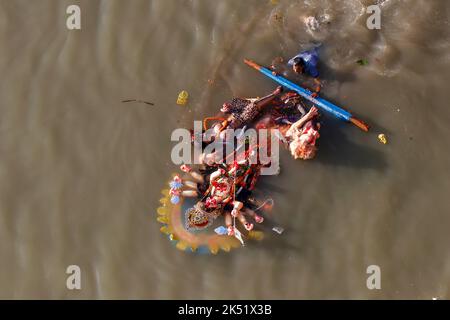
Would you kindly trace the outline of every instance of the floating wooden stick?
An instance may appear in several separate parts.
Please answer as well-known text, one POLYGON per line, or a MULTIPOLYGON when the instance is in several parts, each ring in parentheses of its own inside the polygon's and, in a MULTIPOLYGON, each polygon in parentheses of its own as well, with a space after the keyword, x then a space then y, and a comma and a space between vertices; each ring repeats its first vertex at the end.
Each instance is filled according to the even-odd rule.
POLYGON ((148 105, 154 106, 154 103, 146 101, 134 99, 129 99, 127 100, 123 100, 122 103, 135 102, 140 103, 144 103, 148 105))

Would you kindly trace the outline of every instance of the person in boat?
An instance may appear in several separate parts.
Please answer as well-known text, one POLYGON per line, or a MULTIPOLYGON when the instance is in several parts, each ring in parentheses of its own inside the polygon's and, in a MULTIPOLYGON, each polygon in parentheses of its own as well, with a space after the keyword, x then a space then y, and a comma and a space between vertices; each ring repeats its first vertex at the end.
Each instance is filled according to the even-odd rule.
POLYGON ((317 97, 320 91, 321 87, 321 83, 319 77, 320 76, 318 68, 319 61, 319 57, 317 48, 315 48, 301 52, 292 58, 288 61, 288 65, 291 66, 293 71, 297 74, 305 74, 310 76, 314 78, 314 82, 316 86, 315 85, 313 96, 317 97))
POLYGON ((319 58, 317 48, 312 48, 314 49, 303 51, 292 58, 288 61, 288 65, 292 67, 293 71, 298 74, 306 74, 314 78, 319 78, 319 73, 318 68, 319 58))
POLYGON ((316 141, 320 136, 319 132, 320 128, 320 124, 316 121, 319 114, 317 107, 312 107, 308 113, 307 113, 297 121, 290 126, 285 135, 287 139, 290 152, 295 159, 302 159, 306 160, 314 158, 317 150, 316 141))

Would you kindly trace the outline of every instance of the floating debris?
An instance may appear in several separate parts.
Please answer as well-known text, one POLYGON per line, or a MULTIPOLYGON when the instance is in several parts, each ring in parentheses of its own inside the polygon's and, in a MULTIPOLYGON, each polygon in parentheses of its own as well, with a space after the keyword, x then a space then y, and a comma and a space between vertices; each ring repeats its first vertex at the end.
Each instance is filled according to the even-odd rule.
POLYGON ((277 5, 279 2, 279 0, 270 0, 270 3, 273 5, 277 5))
POLYGON ((187 91, 184 90, 180 92, 177 99, 177 104, 180 105, 185 105, 187 102, 189 95, 187 91))
POLYGON ((284 231, 284 228, 277 226, 275 227, 273 227, 272 230, 277 233, 281 235, 284 231))
POLYGON ((265 200, 260 206, 253 210, 256 211, 257 211, 261 209, 268 211, 272 209, 274 202, 275 201, 271 198, 269 198, 265 200))
POLYGON ((284 18, 282 13, 278 12, 276 12, 272 17, 274 21, 279 23, 283 21, 283 17, 284 18))
POLYGON ((311 33, 319 28, 319 24, 318 20, 314 17, 313 16, 309 16, 309 17, 304 18, 304 22, 307 27, 309 32, 311 33))
POLYGON ((221 226, 217 227, 214 231, 217 233, 215 234, 222 235, 227 235, 228 231, 227 233, 227 228, 223 226, 221 226))
POLYGON ((386 134, 379 134, 378 137, 378 139, 381 143, 386 144, 387 144, 387 139, 385 135, 386 134))
POLYGON ((355 62, 361 66, 367 66, 369 63, 367 59, 360 59, 355 62))
POLYGON ((154 106, 154 103, 146 101, 134 99, 128 99, 126 100, 122 100, 122 104, 123 103, 133 102, 144 103, 148 105, 154 106))

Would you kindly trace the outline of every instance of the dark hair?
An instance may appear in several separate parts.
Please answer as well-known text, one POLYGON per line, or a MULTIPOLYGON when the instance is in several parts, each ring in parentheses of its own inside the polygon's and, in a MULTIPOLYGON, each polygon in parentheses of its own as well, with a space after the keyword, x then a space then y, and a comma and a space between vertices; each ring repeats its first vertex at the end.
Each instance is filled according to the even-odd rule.
POLYGON ((293 62, 294 62, 294 65, 301 65, 303 68, 305 65, 305 64, 302 58, 298 57, 296 58, 295 58, 293 62))

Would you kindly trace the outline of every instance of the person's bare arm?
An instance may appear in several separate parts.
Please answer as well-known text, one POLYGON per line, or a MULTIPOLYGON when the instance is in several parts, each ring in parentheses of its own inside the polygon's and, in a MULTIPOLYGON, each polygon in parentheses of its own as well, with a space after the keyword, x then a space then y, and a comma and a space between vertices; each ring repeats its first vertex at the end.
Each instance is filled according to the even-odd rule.
POLYGON ((280 94, 283 90, 283 88, 282 86, 278 86, 272 93, 264 97, 255 99, 251 99, 253 100, 252 102, 256 104, 256 108, 259 110, 260 110, 266 106, 272 101, 276 98, 276 96, 280 94))
POLYGON ((224 169, 221 168, 217 170, 210 175, 210 182, 211 184, 216 181, 216 180, 220 178, 219 177, 225 173, 224 169))
POLYGON ((314 81, 315 85, 316 85, 314 89, 314 91, 311 96, 314 98, 318 97, 319 94, 321 90, 321 82, 319 78, 315 78, 314 81))
POLYGON ((291 126, 288 130, 286 134, 286 136, 292 136, 294 132, 294 131, 298 130, 305 125, 305 124, 316 116, 318 115, 318 110, 316 107, 312 107, 308 113, 299 120, 293 124, 291 126))

